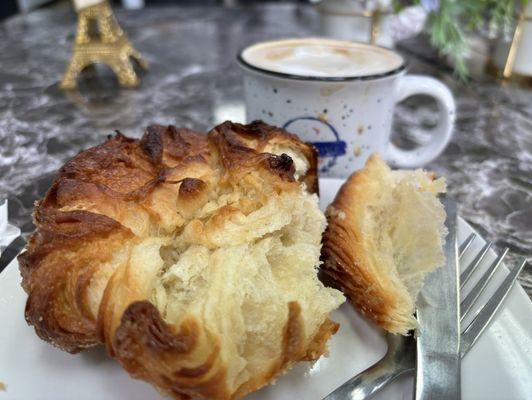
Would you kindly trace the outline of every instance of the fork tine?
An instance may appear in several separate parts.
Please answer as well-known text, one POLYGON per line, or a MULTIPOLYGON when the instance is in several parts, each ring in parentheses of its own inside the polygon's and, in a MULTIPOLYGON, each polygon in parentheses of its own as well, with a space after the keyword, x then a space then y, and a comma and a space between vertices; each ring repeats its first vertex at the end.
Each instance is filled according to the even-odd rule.
POLYGON ((473 346, 486 328, 499 308, 506 298, 510 291, 519 274, 526 264, 528 260, 525 258, 519 266, 510 271, 508 275, 490 299, 481 309, 463 332, 461 336, 461 357, 464 357, 473 346))
POLYGON ((474 233, 471 233, 468 237, 459 247, 459 259, 461 259, 463 255, 464 255, 471 245, 476 238, 478 236, 474 233))
POLYGON ((497 258, 490 266, 470 292, 460 304, 461 316, 461 320, 463 320, 464 316, 468 313, 471 308, 476 300, 484 290, 486 286, 493 276, 496 270, 501 264, 504 257, 505 257, 509 250, 507 247, 497 258))
POLYGON ((488 252, 492 245, 492 242, 490 242, 485 244, 481 250, 475 258, 461 274, 460 277, 460 287, 462 288, 476 270, 488 252))

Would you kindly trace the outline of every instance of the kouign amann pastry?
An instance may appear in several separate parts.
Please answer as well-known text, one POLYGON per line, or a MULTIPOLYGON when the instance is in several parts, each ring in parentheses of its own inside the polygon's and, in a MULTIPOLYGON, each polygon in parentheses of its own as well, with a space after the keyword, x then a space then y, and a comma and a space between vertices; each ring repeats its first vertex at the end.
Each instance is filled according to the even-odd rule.
POLYGON ((37 228, 19 259, 24 288, 28 295, 25 318, 41 338, 71 353, 104 343, 109 353, 134 377, 144 380, 177 399, 236 399, 265 385, 297 361, 318 359, 324 352, 327 340, 339 326, 328 318, 329 313, 343 302, 343 295, 335 289, 324 287, 317 278, 322 235, 326 221, 318 206, 315 149, 287 132, 257 121, 248 125, 224 122, 206 135, 171 126, 151 125, 139 141, 118 133, 102 144, 80 153, 61 168, 43 200, 36 204, 34 219, 37 228))

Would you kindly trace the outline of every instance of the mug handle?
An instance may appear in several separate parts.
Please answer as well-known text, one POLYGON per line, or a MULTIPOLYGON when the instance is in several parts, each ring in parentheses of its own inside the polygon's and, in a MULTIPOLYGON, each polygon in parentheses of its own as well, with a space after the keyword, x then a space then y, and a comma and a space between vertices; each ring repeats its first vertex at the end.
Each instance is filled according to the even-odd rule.
POLYGON ((434 98, 438 105, 439 121, 430 140, 426 143, 418 147, 411 150, 405 150, 400 148, 391 142, 388 145, 386 157, 391 163, 399 167, 416 167, 427 163, 439 156, 450 140, 455 120, 455 103, 452 95, 450 91, 444 84, 437 80, 429 77, 416 75, 408 75, 400 77, 396 91, 395 102, 397 103, 408 97, 415 95, 422 94, 430 96, 434 98))

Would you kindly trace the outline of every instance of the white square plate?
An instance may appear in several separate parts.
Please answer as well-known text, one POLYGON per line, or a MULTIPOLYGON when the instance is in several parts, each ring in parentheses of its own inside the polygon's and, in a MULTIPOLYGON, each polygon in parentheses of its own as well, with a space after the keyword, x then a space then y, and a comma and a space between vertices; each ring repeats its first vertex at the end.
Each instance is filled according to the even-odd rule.
MULTIPOLYGON (((52 399, 57 400, 119 400, 159 400, 164 398, 147 383, 130 378, 127 373, 100 348, 73 355, 63 352, 40 340, 24 320, 25 294, 20 286, 18 265, 15 260, 0 275, 0 381, 6 385, 6 391, 0 391, 0 400, 52 399)), ((531 399, 532 392, 532 304, 522 288, 516 284, 488 329, 462 362, 462 398, 467 399, 531 399)), ((382 332, 362 317, 347 303, 331 315, 342 326, 329 342, 329 355, 312 364, 300 363, 271 385, 247 396, 245 400, 318 400, 354 375, 378 361, 385 354, 386 346, 382 332)), ((413 380, 410 375, 398 380, 378 394, 374 399, 412 399, 413 380)), ((320 184, 322 209, 331 202, 342 182, 335 179, 321 179, 320 184)), ((462 241, 474 230, 460 218, 458 226, 458 241, 462 241)), ((493 285, 489 285, 481 301, 488 297, 508 271, 503 267, 495 277, 493 285)), ((483 244, 483 240, 477 239, 473 245, 477 251, 483 244)))

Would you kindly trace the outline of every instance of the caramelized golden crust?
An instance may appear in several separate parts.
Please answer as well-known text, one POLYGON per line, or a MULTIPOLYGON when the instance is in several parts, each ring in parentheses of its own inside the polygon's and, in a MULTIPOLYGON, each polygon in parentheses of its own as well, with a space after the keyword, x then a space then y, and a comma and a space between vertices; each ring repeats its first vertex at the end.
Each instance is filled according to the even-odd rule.
POLYGON ((36 333, 43 339, 70 352, 76 352, 84 348, 93 346, 100 343, 96 334, 96 320, 87 309, 83 294, 99 262, 107 262, 121 242, 126 242, 133 239, 131 232, 115 221, 105 216, 81 211, 69 211, 61 212, 52 208, 38 207, 34 215, 35 224, 41 228, 30 238, 26 251, 18 257, 21 273, 23 278, 22 285, 28 295, 25 312, 26 321, 35 327, 36 333))
POLYGON ((280 177, 280 182, 294 182, 294 170, 293 160, 286 154, 274 155, 265 151, 274 144, 279 148, 285 147, 302 154, 309 163, 309 167, 300 181, 305 183, 311 193, 318 193, 317 164, 317 151, 313 146, 301 141, 294 135, 289 133, 283 129, 271 126, 259 121, 255 121, 247 125, 236 124, 226 121, 213 129, 209 134, 209 138, 219 147, 222 162, 226 170, 233 176, 241 176, 251 169, 262 167, 270 172, 271 179, 280 177))
MULTIPOLYGON (((241 382, 235 390, 228 382, 228 369, 223 360, 220 338, 194 317, 185 317, 176 325, 169 324, 150 300, 155 277, 160 276, 159 252, 185 227, 183 221, 190 218, 216 196, 222 195, 239 182, 248 182, 250 187, 269 187, 275 193, 298 191, 303 182, 309 192, 316 192, 318 187, 316 171, 317 158, 314 148, 281 129, 256 121, 247 126, 226 122, 216 127, 207 135, 172 126, 152 125, 140 140, 129 138, 118 132, 104 143, 80 153, 61 168, 43 200, 36 204, 34 219, 37 228, 19 259, 23 288, 28 294, 25 316, 41 338, 69 352, 77 352, 88 347, 104 344, 110 355, 117 359, 132 376, 145 380, 177 399, 207 398, 218 399, 236 399, 266 384, 294 361, 316 359, 324 352, 327 339, 339 328, 337 324, 326 319, 310 340, 306 339, 300 304, 289 302, 282 343, 282 356, 264 371, 241 382), (302 156, 307 168, 298 172, 291 157, 284 153, 272 154, 276 148, 302 156)), ((230 203, 219 208, 218 213, 207 221, 198 219, 188 225, 186 234, 204 237, 211 227, 231 219, 237 211, 230 203)), ((239 202, 239 210, 253 209, 245 198, 239 202)))
POLYGON ((192 368, 185 368, 181 366, 184 358, 191 357, 198 346, 198 338, 201 334, 200 329, 195 320, 186 320, 181 323, 179 331, 175 331, 174 327, 164 322, 158 310, 150 303, 146 301, 140 301, 130 304, 122 316, 120 325, 116 331, 112 345, 113 354, 130 374, 137 378, 147 380, 160 388, 164 388, 179 399, 188 399, 199 393, 208 398, 231 398, 231 393, 224 387, 225 371, 217 365, 220 348, 218 344, 211 345, 212 350, 201 364, 192 368))

